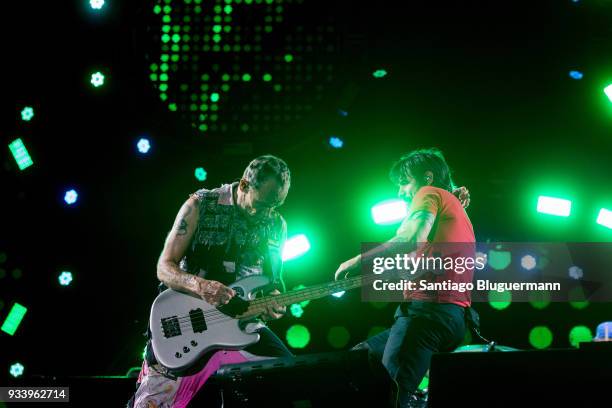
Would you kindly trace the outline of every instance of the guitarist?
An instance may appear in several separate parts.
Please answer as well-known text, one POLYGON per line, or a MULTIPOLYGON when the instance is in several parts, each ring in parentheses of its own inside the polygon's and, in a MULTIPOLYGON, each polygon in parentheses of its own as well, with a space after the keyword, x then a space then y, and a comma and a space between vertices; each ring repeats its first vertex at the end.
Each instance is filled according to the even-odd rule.
MULTIPOLYGON (((357 345, 354 349, 368 349, 371 356, 381 361, 398 385, 400 407, 424 406, 424 402, 416 396, 417 387, 429 368, 431 357, 434 352, 451 351, 462 342, 466 329, 466 314, 471 303, 471 292, 447 291, 414 291, 404 291, 405 302, 400 305, 395 314, 395 321, 391 328, 357 345)), ((472 225, 463 207, 469 206, 469 194, 466 188, 454 189, 449 168, 441 152, 436 149, 424 149, 414 151, 402 157, 391 169, 390 176, 399 187, 398 195, 411 203, 409 213, 390 242, 404 242, 417 244, 446 242, 467 244, 470 248, 475 241, 472 225)), ((362 259, 362 254, 339 265, 336 275, 336 279, 347 275, 349 271, 359 267, 362 259)), ((461 282, 472 282, 473 268, 462 272, 448 271, 441 278, 461 282)), ((363 255, 365 259, 386 253, 390 244, 383 244, 363 255)), ((435 281, 435 276, 421 276, 435 281)))
MULTIPOLYGON (((263 274, 268 275, 273 283, 269 293, 278 294, 284 287, 281 276, 282 263, 281 250, 286 238, 286 222, 276 209, 283 204, 290 186, 290 170, 284 161, 272 155, 265 155, 251 161, 239 182, 224 185, 212 190, 201 189, 190 196, 179 211, 172 229, 168 235, 157 265, 157 276, 164 286, 177 290, 190 292, 199 296, 207 302, 216 306, 227 304, 237 293, 227 286, 246 276, 263 274)), ((210 358, 201 370, 188 376, 176 376, 157 363, 149 342, 146 348, 145 359, 137 384, 138 388, 130 403, 135 407, 185 407, 209 376, 222 364, 244 362, 259 356, 278 357, 292 356, 282 341, 259 319, 247 327, 247 331, 257 331, 260 335, 260 341, 244 350, 218 352, 210 358)), ((285 308, 272 304, 260 318, 267 320, 280 318, 285 312, 285 308)))

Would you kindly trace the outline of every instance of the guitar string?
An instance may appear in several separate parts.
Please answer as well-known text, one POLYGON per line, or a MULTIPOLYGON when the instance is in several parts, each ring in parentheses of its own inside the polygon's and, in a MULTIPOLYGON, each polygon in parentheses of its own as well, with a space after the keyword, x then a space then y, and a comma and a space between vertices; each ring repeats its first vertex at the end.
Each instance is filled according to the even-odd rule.
MULTIPOLYGON (((179 327, 184 328, 188 328, 194 324, 201 323, 203 318, 205 322, 217 322, 221 320, 230 320, 234 318, 217 309, 213 311, 204 312, 204 316, 196 316, 193 318, 190 316, 184 316, 178 317, 179 327)), ((368 276, 369 279, 364 279, 360 276, 338 282, 337 288, 333 288, 334 291, 339 290, 353 289, 358 286, 352 286, 362 278, 362 282, 359 282, 359 286, 373 278, 368 276)), ((299 294, 301 298, 308 293, 309 297, 317 292, 329 290, 328 288, 308 288, 295 292, 293 295, 285 294, 279 296, 284 296, 288 299, 299 294)), ((273 300, 280 300, 270 296, 248 302, 250 303, 249 308, 273 300)), ((253 317, 257 316, 258 313, 254 313, 253 317)))
MULTIPOLYGON (((277 296, 282 296, 288 299, 299 294, 300 298, 306 294, 310 296, 322 290, 329 290, 326 288, 308 288, 296 292, 292 295, 286 294, 270 296, 249 301, 250 305, 247 307, 257 306, 262 303, 281 300, 275 297, 277 296)), ((358 277, 353 280, 342 281, 337 286, 339 287, 333 289, 334 291, 355 288, 351 285, 358 280, 358 277)), ((217 309, 209 311, 203 313, 205 317, 209 317, 228 316, 217 309)), ((177 320, 182 321, 188 321, 192 320, 191 316, 183 316, 177 317, 177 320)))
MULTIPOLYGON (((315 295, 321 295, 318 292, 330 290, 327 288, 320 288, 314 287, 298 291, 291 295, 287 294, 279 295, 289 299, 297 295, 300 297, 306 295, 310 296, 315 295)), ((351 278, 345 281, 338 282, 333 290, 336 291, 351 289, 355 288, 354 284, 358 282, 363 277, 354 277, 356 278, 351 278)), ((275 297, 269 296, 262 298, 251 301, 249 307, 258 306, 263 303, 266 303, 270 301, 276 301, 281 300, 275 297)), ((204 317, 215 318, 224 317, 228 315, 217 309, 213 311, 204 312, 204 317)), ((177 318, 178 322, 186 322, 188 323, 193 320, 190 316, 182 316, 177 318)), ((289 305, 295 302, 293 301, 289 301, 289 305)), ((363 281, 357 284, 359 285, 363 284, 363 281)), ((365 279, 364 281, 366 282, 371 279, 365 279)), ((200 315, 195 317, 200 318, 200 315)), ((265 310, 261 310, 262 313, 265 310)))
MULTIPOLYGON (((188 317, 189 321, 183 321, 185 320, 179 322, 179 327, 181 331, 181 335, 186 334, 191 332, 194 333, 194 325, 202 322, 200 317, 192 320, 188 317)), ((208 320, 204 319, 204 323, 208 325, 212 325, 226 321, 230 321, 234 319, 233 317, 224 314, 220 312, 213 317, 208 320)), ((347 286, 339 289, 345 289, 356 288, 350 284, 356 281, 356 280, 349 282, 350 281, 345 281, 341 282, 347 286)), ((314 292, 323 290, 326 288, 313 288, 309 291, 314 292)), ((304 291, 300 291, 300 295, 303 295, 305 290, 304 291)), ((264 298, 257 300, 266 300, 264 298)), ((257 316, 255 314, 253 317, 257 316)))

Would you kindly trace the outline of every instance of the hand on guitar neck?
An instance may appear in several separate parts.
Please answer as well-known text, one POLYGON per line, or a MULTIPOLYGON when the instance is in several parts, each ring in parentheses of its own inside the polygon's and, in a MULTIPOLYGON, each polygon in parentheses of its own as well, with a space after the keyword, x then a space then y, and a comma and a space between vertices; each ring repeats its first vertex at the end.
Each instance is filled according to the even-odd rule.
POLYGON ((335 280, 344 279, 348 278, 349 274, 352 272, 358 271, 361 264, 361 255, 358 255, 342 263, 339 267, 335 273, 335 280))
POLYGON ((218 306, 228 303, 236 294, 234 290, 217 281, 204 279, 201 278, 197 281, 195 293, 211 305, 218 306))
MULTIPOLYGON (((264 321, 275 320, 283 317, 286 312, 286 306, 280 306, 275 301, 270 304, 266 305, 266 311, 260 316, 264 321)), ((279 295, 281 292, 276 289, 269 294, 271 295, 279 295)))

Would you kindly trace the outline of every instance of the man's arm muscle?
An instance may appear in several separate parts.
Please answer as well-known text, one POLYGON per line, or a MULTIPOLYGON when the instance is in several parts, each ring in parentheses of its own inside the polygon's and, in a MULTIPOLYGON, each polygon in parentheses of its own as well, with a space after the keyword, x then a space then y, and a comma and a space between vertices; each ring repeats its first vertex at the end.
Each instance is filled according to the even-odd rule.
POLYGON ((178 290, 186 290, 193 293, 198 293, 200 277, 182 271, 179 266, 180 261, 188 249, 197 226, 199 216, 198 203, 195 198, 189 198, 180 209, 173 226, 167 237, 157 265, 157 276, 159 280, 169 287, 178 290))

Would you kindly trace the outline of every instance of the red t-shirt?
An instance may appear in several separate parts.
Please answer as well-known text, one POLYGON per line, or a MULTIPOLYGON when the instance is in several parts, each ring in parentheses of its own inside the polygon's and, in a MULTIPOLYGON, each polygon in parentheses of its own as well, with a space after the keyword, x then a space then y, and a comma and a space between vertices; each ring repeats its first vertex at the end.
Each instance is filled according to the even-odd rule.
MULTIPOLYGON (((410 207, 410 214, 417 211, 427 211, 435 215, 435 221, 427 241, 432 244, 433 252, 442 248, 443 252, 450 251, 445 257, 474 257, 474 248, 475 238, 472 225, 460 202, 451 192, 435 187, 427 186, 419 189, 415 195, 410 207), (445 243, 457 243, 457 245, 447 244, 445 243), (436 247, 436 243, 443 244, 436 247)), ((404 292, 404 297, 408 300, 420 300, 441 303, 453 303, 465 307, 471 306, 471 295, 470 291, 461 292, 453 290, 443 290, 433 291, 416 290, 404 292)), ((463 268, 464 272, 458 273, 454 270, 446 270, 440 275, 428 273, 417 279, 417 285, 422 278, 431 282, 451 281, 458 283, 467 283, 473 281, 473 268, 463 268)))

